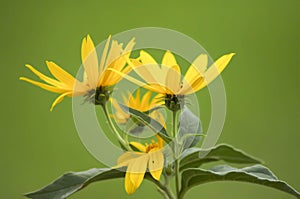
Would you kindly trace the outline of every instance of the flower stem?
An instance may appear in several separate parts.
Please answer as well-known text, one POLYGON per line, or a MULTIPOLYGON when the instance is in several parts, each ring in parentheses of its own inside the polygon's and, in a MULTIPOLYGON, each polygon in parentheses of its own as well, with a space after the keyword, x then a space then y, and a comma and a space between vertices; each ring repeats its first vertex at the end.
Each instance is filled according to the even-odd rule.
POLYGON ((125 148, 130 151, 130 148, 128 143, 123 139, 114 125, 112 121, 110 116, 109 116, 106 103, 103 105, 102 106, 102 107, 108 121, 108 123, 110 127, 114 133, 117 137, 121 145, 125 148))
MULTIPOLYGON (((180 189, 179 174, 179 166, 178 151, 177 140, 174 144, 174 150, 173 148, 174 154, 175 174, 175 181, 176 191, 177 199, 179 196, 180 189)), ((176 141, 177 139, 177 126, 176 117, 177 111, 173 111, 173 136, 176 141)))
POLYGON ((163 185, 161 182, 156 180, 151 177, 147 177, 146 175, 146 178, 156 184, 159 189, 160 192, 163 192, 164 197, 167 199, 175 199, 175 198, 172 192, 168 187, 163 185))

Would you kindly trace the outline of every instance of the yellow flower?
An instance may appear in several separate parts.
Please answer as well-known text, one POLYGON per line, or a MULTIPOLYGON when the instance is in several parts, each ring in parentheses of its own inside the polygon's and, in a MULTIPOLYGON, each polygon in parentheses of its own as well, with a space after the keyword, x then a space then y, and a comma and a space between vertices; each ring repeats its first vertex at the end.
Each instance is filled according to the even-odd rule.
POLYGON ((146 52, 142 50, 140 53, 140 58, 136 59, 128 60, 128 62, 135 72, 144 79, 147 84, 143 83, 136 79, 128 75, 116 70, 112 69, 111 70, 122 76, 132 82, 147 89, 161 94, 168 95, 184 96, 198 91, 206 86, 211 82, 223 71, 230 61, 234 54, 232 53, 224 55, 217 60, 211 67, 207 68, 208 60, 207 55, 203 54, 200 55, 195 59, 183 78, 181 78, 181 71, 179 66, 174 56, 170 51, 166 51, 162 60, 162 67, 160 67, 151 55, 146 52))
MULTIPOLYGON (((123 104, 128 107, 137 110, 141 112, 146 113, 150 111, 149 115, 152 118, 160 121, 163 117, 162 114, 157 111, 151 111, 153 109, 157 107, 162 104, 160 99, 160 95, 157 95, 150 100, 152 92, 150 91, 146 92, 142 98, 141 99, 140 93, 140 89, 138 89, 135 96, 133 96, 129 91, 128 94, 128 98, 126 95, 122 95, 123 99, 123 104)), ((118 124, 125 124, 128 120, 130 118, 130 114, 129 114, 122 109, 116 99, 112 98, 111 99, 112 104, 115 109, 115 113, 112 116, 118 124)))
POLYGON ((146 171, 147 167, 151 175, 155 180, 159 181, 164 165, 164 157, 162 152, 163 146, 163 140, 158 136, 156 136, 158 141, 156 142, 153 141, 152 143, 144 145, 137 142, 129 143, 141 152, 127 152, 118 158, 118 163, 117 167, 122 167, 127 166, 125 178, 125 189, 128 194, 133 194, 142 182, 146 171))
POLYGON ((63 69, 53 62, 46 61, 46 65, 51 73, 55 78, 51 78, 41 73, 27 63, 26 67, 42 80, 46 82, 46 84, 23 77, 19 78, 51 92, 59 93, 60 95, 53 103, 50 110, 52 111, 57 104, 62 101, 65 96, 71 97, 74 96, 88 96, 91 98, 95 99, 96 90, 98 89, 100 93, 102 92, 106 92, 106 87, 112 86, 120 81, 121 77, 118 75, 108 70, 108 68, 111 68, 126 74, 132 69, 129 67, 125 67, 126 63, 126 59, 128 59, 131 51, 135 43, 133 38, 123 50, 122 45, 117 43, 119 42, 113 40, 110 46, 110 37, 107 39, 100 62, 98 62, 98 58, 93 41, 89 35, 82 40, 81 57, 84 68, 84 77, 82 82, 75 78, 63 69))

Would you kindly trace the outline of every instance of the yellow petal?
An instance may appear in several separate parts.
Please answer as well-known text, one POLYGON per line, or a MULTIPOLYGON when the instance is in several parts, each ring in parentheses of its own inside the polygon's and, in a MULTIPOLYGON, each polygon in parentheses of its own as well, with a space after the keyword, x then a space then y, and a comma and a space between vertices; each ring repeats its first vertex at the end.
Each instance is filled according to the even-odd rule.
POLYGON ((159 180, 163 169, 164 163, 164 159, 163 154, 161 150, 153 149, 148 153, 149 155, 149 160, 148 167, 151 174, 154 179, 159 180))
POLYGON ((166 51, 166 52, 163 57, 162 61, 162 65, 166 67, 171 67, 175 65, 178 65, 174 56, 170 51, 166 51))
POLYGON ((55 106, 62 101, 65 96, 69 96, 72 95, 72 92, 67 92, 65 93, 64 93, 57 98, 56 98, 51 107, 50 111, 52 111, 55 106))
POLYGON ((127 58, 131 57, 130 56, 131 52, 133 48, 136 43, 135 42, 135 38, 132 38, 128 43, 123 52, 123 54, 126 62, 127 58))
POLYGON ((123 50, 122 45, 124 44, 120 44, 115 40, 113 40, 111 46, 111 47, 107 56, 106 65, 105 63, 106 67, 107 67, 115 61, 121 56, 123 50))
POLYGON ((117 123, 122 124, 126 123, 128 118, 131 116, 125 112, 120 106, 118 102, 117 103, 116 99, 110 98, 112 104, 115 110, 114 114, 112 115, 114 119, 115 119, 117 123))
POLYGON ((106 70, 111 71, 112 71, 118 74, 122 77, 135 84, 139 86, 154 92, 159 92, 161 91, 156 88, 158 87, 152 87, 132 77, 128 75, 116 70, 112 68, 109 68, 106 70))
POLYGON ((120 156, 117 161, 118 166, 116 167, 119 167, 128 166, 128 162, 132 160, 133 159, 138 157, 138 155, 132 152, 126 152, 120 156))
POLYGON ((157 134, 155 135, 158 141, 158 146, 161 150, 164 146, 164 140, 157 134))
POLYGON ((140 59, 141 61, 144 65, 149 64, 157 64, 157 63, 151 55, 146 52, 142 50, 140 52, 140 59))
POLYGON ((88 34, 87 37, 83 39, 82 43, 81 52, 82 64, 83 62, 84 67, 87 77, 89 85, 93 88, 95 88, 97 87, 98 79, 98 59, 94 44, 90 36, 88 34))
POLYGON ((19 79, 30 83, 35 85, 48 91, 57 93, 61 93, 66 91, 66 89, 63 89, 52 86, 45 84, 35 81, 29 79, 24 77, 20 77, 19 79))
POLYGON ((205 72, 207 67, 208 59, 207 55, 203 54, 202 54, 197 57, 189 68, 187 72, 186 73, 184 78, 189 85, 184 85, 184 87, 187 86, 191 86, 196 79, 202 76, 204 76, 204 72, 205 72))
MULTIPOLYGON (((135 41, 134 37, 133 39, 131 39, 123 51, 121 48, 120 55, 114 62, 114 64, 113 68, 115 68, 117 70, 121 71, 124 66, 125 66, 127 59, 129 59, 132 49, 135 44, 134 39, 135 41)), ((121 47, 123 46, 121 45, 120 45, 121 47)))
POLYGON ((134 183, 132 183, 130 175, 132 175, 128 172, 126 172, 125 179, 125 185, 124 183, 125 187, 125 191, 129 194, 133 194, 136 190, 138 187, 136 187, 134 183))
POLYGON ((149 101, 152 93, 151 91, 147 91, 144 95, 141 101, 141 110, 144 110, 141 112, 144 112, 150 110, 151 106, 150 108, 150 103, 149 101))
POLYGON ((131 145, 140 151, 145 153, 146 152, 146 148, 143 144, 136 142, 130 142, 130 146, 131 145))
POLYGON ((64 84, 60 82, 45 75, 41 73, 31 66, 32 65, 26 64, 25 66, 30 70, 42 80, 48 83, 53 85, 54 86, 62 88, 66 89, 64 88, 68 87, 64 84))
POLYGON ((215 64, 217 68, 219 73, 221 73, 223 71, 230 61, 235 54, 236 53, 229 53, 231 54, 224 55, 215 62, 215 64))
POLYGON ((172 93, 176 94, 181 88, 181 83, 180 78, 181 80, 181 75, 178 71, 179 66, 175 65, 171 67, 170 67, 167 73, 166 80, 166 85, 167 89, 171 91, 172 93))
MULTIPOLYGON (((113 79, 109 82, 111 83, 109 86, 117 84, 122 78, 120 75, 114 73, 113 79)), ((125 74, 127 74, 132 70, 131 67, 124 67, 124 68, 121 72, 125 74)))
POLYGON ((46 61, 48 68, 54 77, 55 77, 60 81, 67 85, 68 87, 72 89, 75 82, 75 78, 60 67, 56 64, 53 62, 46 61))
POLYGON ((182 95, 186 95, 191 94, 198 91, 197 89, 204 83, 205 83, 204 81, 204 77, 198 77, 191 85, 187 84, 186 85, 180 92, 182 95))
POLYGON ((157 82, 154 72, 155 70, 157 75, 160 71, 160 69, 158 65, 145 65, 143 66, 142 66, 134 68, 134 70, 140 77, 144 79, 145 82, 150 83, 155 83, 157 82), (154 70, 151 70, 152 69, 154 70))
MULTIPOLYGON (((106 59, 109 46, 111 37, 111 35, 109 35, 109 36, 104 47, 100 63, 99 70, 99 75, 100 77, 103 72, 105 63, 105 61, 106 59)), ((99 84, 98 85, 99 87, 99 84)))
POLYGON ((135 98, 136 102, 140 103, 139 102, 141 101, 140 96, 140 90, 139 88, 136 92, 136 97, 135 98))
POLYGON ((210 67, 208 69, 205 73, 204 76, 204 82, 196 87, 194 89, 195 93, 196 92, 203 88, 210 83, 223 71, 230 61, 235 54, 236 53, 232 53, 224 55, 221 57, 210 67))
POLYGON ((129 177, 133 185, 135 190, 139 187, 143 180, 145 172, 146 172, 147 166, 149 159, 149 158, 148 154, 144 154, 137 158, 133 159, 130 161, 129 162, 128 167, 126 172, 130 173, 129 177))
POLYGON ((161 126, 165 127, 166 126, 166 122, 162 113, 156 110, 154 111, 152 111, 149 115, 150 117, 159 122, 161 126))
POLYGON ((194 61, 192 64, 193 68, 194 66, 196 70, 202 75, 203 75, 207 68, 208 60, 208 56, 205 54, 200 54, 194 61))
POLYGON ((110 68, 113 68, 118 71, 121 71, 124 66, 126 62, 126 60, 122 60, 125 58, 123 57, 122 56, 123 49, 122 46, 124 44, 119 44, 117 41, 113 40, 111 46, 110 50, 107 56, 107 59, 105 65, 104 72, 101 77, 101 85, 104 86, 109 86, 114 84, 115 83, 117 82, 114 80, 120 76, 106 69, 110 68))

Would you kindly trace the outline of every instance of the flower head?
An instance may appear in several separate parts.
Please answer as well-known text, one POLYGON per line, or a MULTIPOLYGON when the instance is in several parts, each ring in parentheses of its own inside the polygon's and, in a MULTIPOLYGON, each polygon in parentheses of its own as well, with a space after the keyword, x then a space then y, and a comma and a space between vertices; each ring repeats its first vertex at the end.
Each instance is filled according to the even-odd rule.
POLYGON ((116 84, 121 78, 120 76, 112 73, 108 68, 112 68, 126 74, 132 69, 130 67, 126 67, 126 62, 134 45, 134 40, 133 38, 123 50, 122 45, 124 44, 118 44, 118 42, 113 40, 110 47, 110 35, 104 48, 100 63, 98 61, 98 56, 93 42, 90 36, 88 36, 82 40, 81 55, 82 61, 84 68, 84 76, 83 81, 79 81, 63 69, 53 62, 46 61, 47 66, 54 78, 49 77, 41 73, 29 64, 25 65, 29 69, 42 80, 47 83, 43 83, 23 77, 19 78, 51 92, 59 93, 60 94, 53 103, 50 110, 52 111, 57 104, 62 101, 65 96, 71 97, 74 96, 91 96, 95 99, 95 94, 97 90, 101 92, 107 92, 106 87, 116 84))
POLYGON ((207 68, 208 60, 208 55, 202 54, 197 57, 189 68, 184 77, 182 79, 181 71, 179 66, 174 56, 170 51, 166 51, 164 55, 161 63, 162 67, 158 64, 152 56, 146 52, 141 50, 139 59, 128 60, 128 62, 135 72, 144 79, 147 84, 143 83, 132 77, 112 69, 115 72, 121 75, 125 78, 145 88, 158 93, 166 95, 171 95, 182 96, 186 95, 191 94, 200 90, 206 86, 211 82, 223 71, 230 61, 234 54, 232 53, 224 55, 215 62, 211 67, 207 68))
POLYGON ((117 167, 122 167, 127 166, 125 178, 125 189, 128 194, 133 194, 142 182, 146 171, 147 167, 151 175, 155 180, 159 180, 164 166, 164 157, 162 152, 163 144, 163 140, 159 136, 155 136, 157 137, 157 142, 152 141, 152 143, 144 145, 137 142, 131 142, 130 144, 140 151, 138 152, 127 152, 118 158, 118 163, 117 167))
MULTIPOLYGON (((141 98, 140 90, 139 88, 136 92, 135 96, 128 91, 127 95, 123 94, 122 96, 123 100, 123 104, 128 107, 139 111, 144 113, 148 113, 153 119, 157 119, 158 120, 160 116, 162 117, 156 110, 152 110, 162 104, 160 99, 160 95, 156 95, 151 100, 151 96, 152 92, 151 91, 147 91, 141 98)), ((115 109, 115 113, 112 115, 116 122, 120 124, 125 124, 128 120, 130 118, 130 114, 124 111, 120 106, 116 99, 112 98, 111 99, 112 104, 115 109)))

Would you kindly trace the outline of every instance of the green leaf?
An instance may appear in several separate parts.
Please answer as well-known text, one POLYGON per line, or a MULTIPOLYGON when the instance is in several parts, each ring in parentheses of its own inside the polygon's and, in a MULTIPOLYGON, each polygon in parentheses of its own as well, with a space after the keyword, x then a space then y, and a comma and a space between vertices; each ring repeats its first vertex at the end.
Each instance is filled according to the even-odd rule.
POLYGON ((92 182, 104 180, 117 178, 121 178, 125 176, 125 173, 120 170, 104 168, 97 169, 95 168, 86 171, 78 172, 73 172, 67 173, 60 177, 56 180, 47 186, 37 191, 31 193, 25 194, 26 197, 34 199, 63 199, 68 197, 74 193, 80 190, 92 182))
POLYGON ((258 184, 277 189, 295 196, 299 199, 300 195, 297 191, 285 182, 278 180, 276 176, 267 168, 261 165, 255 165, 250 167, 246 167, 241 169, 231 167, 227 165, 222 165, 213 168, 209 170, 206 170, 198 168, 192 168, 184 170, 182 174, 182 187, 180 193, 180 197, 178 198, 183 198, 184 194, 191 188, 198 185, 210 182, 221 181, 236 181, 253 183, 258 184))
POLYGON ((240 150, 236 149, 230 145, 222 144, 210 149, 205 150, 198 148, 191 148, 187 149, 182 153, 181 157, 180 166, 180 170, 182 170, 186 168, 197 167, 201 166, 204 162, 205 163, 223 160, 230 163, 245 164, 257 164, 261 163, 261 161, 251 156, 240 150), (204 157, 202 157, 203 155, 204 153, 204 157))
POLYGON ((171 142, 172 140, 168 135, 166 129, 157 121, 152 118, 146 114, 137 110, 131 108, 119 103, 120 107, 126 112, 129 114, 134 115, 135 117, 146 125, 153 130, 158 133, 160 137, 167 143, 171 142))
POLYGON ((201 137, 199 136, 204 135, 203 132, 201 123, 199 118, 196 116, 185 106, 183 110, 180 114, 179 119, 179 120, 178 141, 181 142, 182 150, 192 147, 193 147, 199 143, 201 137))

